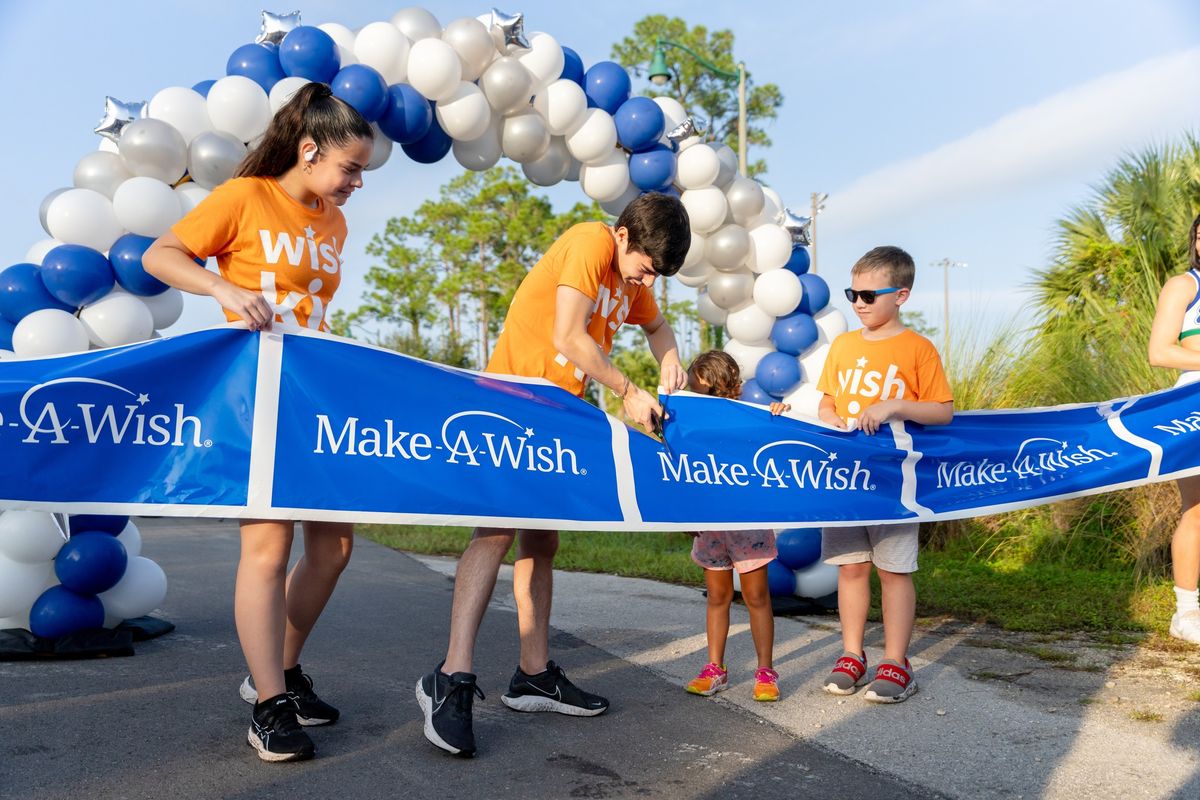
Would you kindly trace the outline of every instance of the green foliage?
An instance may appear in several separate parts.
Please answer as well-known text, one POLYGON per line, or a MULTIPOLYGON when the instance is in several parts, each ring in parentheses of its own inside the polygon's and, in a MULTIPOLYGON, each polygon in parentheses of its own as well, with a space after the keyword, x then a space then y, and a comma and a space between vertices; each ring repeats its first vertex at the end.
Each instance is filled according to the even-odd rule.
POLYGON ((935 339, 939 331, 938 328, 929 323, 926 318, 924 312, 918 311, 900 311, 900 317, 901 321, 904 326, 923 336, 932 340, 935 339))
MULTIPOLYGON (((683 50, 667 46, 664 52, 673 79, 661 90, 648 86, 643 93, 650 97, 663 95, 675 98, 689 111, 704 114, 711 137, 737 150, 737 82, 716 75, 683 50)), ((647 68, 653 56, 656 40, 662 38, 685 45, 723 71, 737 73, 737 59, 733 56, 734 36, 730 30, 710 31, 703 25, 689 27, 684 19, 653 13, 636 22, 632 34, 613 46, 610 57, 640 74, 647 68)), ((747 119, 747 147, 770 147, 771 141, 762 123, 768 123, 776 118, 778 109, 783 103, 783 95, 776 84, 754 85, 748 64, 746 97, 747 119)), ((748 160, 749 176, 757 176, 767 173, 766 161, 762 159, 748 160)))

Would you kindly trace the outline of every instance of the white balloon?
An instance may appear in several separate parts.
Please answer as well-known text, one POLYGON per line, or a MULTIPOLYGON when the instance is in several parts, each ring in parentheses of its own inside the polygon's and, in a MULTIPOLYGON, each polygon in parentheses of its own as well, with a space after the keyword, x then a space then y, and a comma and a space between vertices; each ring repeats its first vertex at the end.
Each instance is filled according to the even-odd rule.
POLYGON ((142 538, 138 527, 130 520, 116 538, 125 548, 128 560, 138 557, 141 553, 142 547, 142 538))
MULTIPOLYGON (((74 170, 73 180, 75 187, 91 189, 111 198, 119 185, 125 180, 133 176, 119 155, 101 151, 94 151, 80 159, 74 170)), ((47 212, 50 203, 44 203, 47 212)), ((43 217, 43 228, 47 224, 43 217)), ((60 193, 66 190, 55 190, 60 193)))
POLYGON ((796 572, 796 596, 804 597, 812 599, 824 597, 837 591, 839 571, 837 566, 819 561, 812 565, 796 572))
POLYGON ((244 76, 234 75, 217 80, 210 89, 207 98, 207 110, 214 129, 232 134, 244 142, 250 142, 260 136, 266 131, 272 116, 268 95, 258 83, 244 76))
POLYGON ((776 317, 768 313, 754 303, 750 303, 736 310, 731 310, 727 318, 725 327, 732 337, 744 343, 750 343, 761 342, 769 338, 776 317))
POLYGON ((802 379, 815 385, 821 377, 830 349, 830 344, 819 342, 800 356, 799 361, 802 372, 802 379))
POLYGON ((725 271, 735 271, 741 268, 750 248, 750 240, 745 228, 737 224, 725 224, 706 238, 704 258, 716 268, 725 271))
POLYGON ((270 110, 274 116, 294 95, 298 91, 310 82, 307 78, 296 76, 290 76, 277 81, 272 87, 268 96, 270 110))
POLYGON ((435 16, 426 9, 414 6, 402 9, 394 14, 391 21, 407 38, 414 42, 428 38, 440 38, 443 32, 441 25, 435 16))
POLYGON ((183 310, 183 295, 178 289, 172 287, 156 295, 138 298, 150 311, 154 321, 154 329, 160 331, 173 325, 179 318, 183 310))
POLYGON ((707 291, 702 291, 698 294, 697 303, 697 310, 701 318, 711 325, 724 326, 728 312, 722 308, 713 303, 707 291))
POLYGON ((193 89, 177 86, 163 89, 156 93, 148 104, 148 118, 161 120, 173 126, 183 137, 185 144, 189 144, 200 133, 213 129, 208 115, 206 98, 193 89))
POLYGON ((762 211, 765 200, 765 194, 760 184, 751 178, 739 177, 733 180, 725 191, 730 210, 735 220, 743 225, 747 225, 754 220, 762 211))
POLYGON ((408 83, 425 97, 436 102, 440 102, 451 97, 458 88, 461 82, 462 68, 457 54, 451 46, 439 38, 425 38, 413 43, 409 53, 408 66, 408 83))
POLYGON ((465 168, 475 171, 484 171, 496 165, 503 155, 500 140, 500 134, 503 118, 493 117, 483 135, 469 141, 455 140, 452 144, 452 148, 456 161, 465 168))
POLYGON ((30 627, 29 613, 24 613, 2 618, 0 618, 0 630, 7 630, 11 629, 24 630, 28 631, 30 627))
POLYGON ((565 60, 562 48, 554 37, 546 33, 535 32, 526 37, 532 47, 518 56, 520 61, 532 75, 535 89, 539 90, 559 79, 563 71, 565 60))
POLYGON ((785 265, 791 256, 792 242, 790 233, 780 225, 766 224, 754 228, 749 231, 751 243, 750 252, 746 260, 746 265, 755 272, 764 273, 779 269, 785 265))
POLYGON ((405 82, 408 75, 408 66, 412 45, 410 39, 395 26, 387 22, 373 22, 362 28, 355 37, 354 54, 359 63, 371 67, 381 74, 386 84, 391 85, 405 82))
POLYGON ((0 555, 17 562, 33 564, 52 561, 66 539, 63 535, 51 514, 47 512, 20 510, 10 510, 0 514, 0 555))
POLYGON ((580 183, 585 194, 598 201, 603 202, 617 199, 625 192, 630 184, 628 162, 625 152, 615 149, 605 161, 592 164, 586 164, 581 168, 580 183))
POLYGON ((103 348, 124 345, 149 339, 154 330, 154 319, 149 309, 138 297, 126 292, 112 292, 101 299, 82 309, 78 317, 93 345, 103 348))
POLYGON ((167 589, 167 578, 158 564, 143 556, 129 559, 125 573, 119 582, 110 590, 98 595, 104 606, 106 614, 126 620, 144 616, 160 606, 165 598, 167 589))
POLYGON ((682 267, 683 271, 705 259, 706 239, 695 231, 691 229, 690 234, 691 238, 689 248, 682 267))
MULTIPOLYGON (((803 382, 789 394, 785 396, 783 401, 791 406, 793 412, 812 418, 819 419, 819 407, 824 394, 817 389, 815 382, 803 382)), ((807 372, 803 377, 808 381, 807 372)))
POLYGON ((571 165, 572 157, 567 149, 563 137, 556 136, 551 138, 551 142, 544 154, 536 159, 525 162, 522 166, 524 174, 531 183, 540 186, 553 186, 564 179, 571 165))
POLYGON ((538 93, 534 98, 533 105, 536 111, 544 117, 548 128, 553 135, 570 135, 581 124, 587 111, 587 98, 582 88, 571 79, 560 79, 552 82, 538 93))
POLYGON ((447 25, 442 33, 441 38, 455 50, 462 66, 462 80, 475 81, 482 75, 498 54, 490 34, 485 26, 475 18, 458 18, 447 25))
POLYGON ((64 243, 51 238, 41 240, 32 245, 26 253, 24 260, 27 263, 32 263, 40 266, 45 256, 49 251, 64 243))
POLYGON ((155 119, 137 119, 122 129, 119 144, 120 155, 129 171, 135 176, 146 176, 171 184, 177 182, 187 169, 187 143, 179 131, 166 122, 155 119))
POLYGON ((184 216, 188 213, 210 194, 210 190, 200 186, 193 182, 187 182, 176 187, 174 190, 179 199, 182 213, 184 216))
POLYGON ((101 137, 97 150, 103 152, 119 153, 119 149, 117 143, 105 137, 101 137))
POLYGON ((525 112, 515 114, 504 119, 501 130, 501 145, 505 156, 519 163, 534 160, 541 157, 549 146, 551 137, 543 119, 531 109, 525 112))
MULTIPOLYGON (((67 191, 69 187, 62 187, 52 191, 45 196, 42 201, 39 208, 39 221, 44 231, 48 234, 50 233, 48 225, 48 215, 49 207, 58 196, 67 191)), ((92 187, 83 187, 87 189, 92 187)), ((97 188, 96 191, 101 191, 97 188)))
POLYGON ((463 81, 451 96, 436 105, 436 116, 439 124, 446 133, 455 140, 469 141, 480 137, 485 133, 492 119, 491 108, 483 92, 475 83, 463 81))
POLYGON ((566 141, 568 149, 572 156, 584 164, 605 160, 617 145, 617 134, 613 118, 601 108, 589 108, 585 112, 582 120, 574 130, 567 134, 566 141))
POLYGON ((683 105, 676 99, 666 96, 653 97, 654 102, 658 105, 663 112, 664 116, 665 124, 664 128, 665 132, 669 132, 690 117, 683 105))
POLYGON ((497 59, 484 71, 480 80, 480 86, 490 104, 499 114, 508 115, 516 113, 528 107, 530 99, 534 92, 533 77, 525 67, 515 58, 506 56, 497 59))
MULTIPOLYGON (((600 202, 601 208, 608 214, 614 217, 619 217, 628 205, 641 194, 641 190, 635 185, 630 182, 624 192, 614 200, 600 202)), ((583 167, 578 161, 572 159, 572 164, 579 164, 579 170, 582 171, 583 167)), ((566 180, 571 180, 569 172, 566 180)), ((579 180, 578 174, 574 180, 579 180)))
POLYGON ((74 315, 59 309, 41 309, 27 315, 16 325, 12 335, 13 351, 20 359, 83 352, 88 349, 89 341, 86 330, 74 315))
MULTIPOLYGON (((691 135, 679 141, 677 147, 678 152, 682 152, 697 144, 701 144, 703 141, 701 137, 697 135, 691 135)), ((665 144, 669 145, 670 140, 666 138, 666 134, 664 134, 665 144)))
POLYGON ((700 288, 706 285, 715 271, 712 266, 704 262, 700 262, 687 272, 680 270, 675 277, 684 285, 690 288, 700 288))
POLYGON ((53 561, 34 564, 18 562, 0 555, 0 617, 11 617, 27 614, 34 602, 42 592, 54 569, 53 561))
POLYGON ((721 164, 716 152, 708 147, 699 148, 693 147, 681 152, 677 158, 677 170, 676 183, 685 190, 698 189, 711 186, 719 175, 721 164))
POLYGON ((780 269, 759 275, 754 284, 753 295, 755 304, 768 314, 779 317, 791 314, 799 305, 803 292, 803 287, 798 277, 788 270, 780 269))
POLYGON ((109 198, 91 189, 76 188, 62 192, 52 202, 47 212, 47 231, 56 239, 62 242, 87 246, 104 253, 124 232, 114 212, 112 203, 109 198))
POLYGON ((115 192, 112 203, 117 219, 124 228, 135 234, 157 238, 167 232, 182 216, 182 207, 178 196, 168 184, 150 177, 136 176, 125 181, 115 192))
POLYGON ((713 275, 707 288, 709 297, 714 304, 721 308, 728 310, 738 308, 751 299, 753 289, 754 277, 750 272, 744 270, 739 272, 720 272, 713 275))
POLYGON ((337 47, 340 67, 342 68, 359 62, 354 54, 355 33, 348 27, 339 23, 324 23, 316 27, 329 35, 334 41, 337 47))
POLYGON ((188 170, 193 183, 208 190, 212 189, 234 176, 247 151, 246 146, 233 135, 225 132, 207 131, 198 135, 189 146, 188 170))
POLYGON ((774 347, 769 342, 748 344, 742 342, 736 339, 732 339, 724 346, 724 351, 734 358, 738 364, 742 380, 748 380, 754 377, 757 366, 761 359, 770 353, 775 352, 774 347))
POLYGON ((709 234, 720 228, 725 221, 727 209, 724 193, 714 185, 701 188, 684 190, 680 199, 688 213, 691 229, 703 234, 709 234))
POLYGON ((777 191, 770 187, 763 185, 762 187, 765 199, 770 201, 776 209, 778 209, 775 216, 770 221, 777 223, 782 223, 782 212, 785 206, 781 197, 777 191))
POLYGON ((393 149, 393 141, 381 131, 376 123, 371 123, 371 126, 374 131, 374 135, 372 143, 372 153, 367 165, 365 167, 365 171, 373 171, 384 165, 390 157, 393 149))
POLYGON ((764 201, 762 210, 754 219, 747 223, 747 228, 752 228, 769 224, 779 224, 782 220, 783 213, 782 206, 776 203, 772 196, 775 193, 767 187, 763 187, 764 195, 764 201))
POLYGON ((715 142, 709 142, 708 145, 716 154, 721 167, 714 184, 724 190, 738 174, 738 161, 737 156, 731 148, 727 145, 715 142))
POLYGON ((832 307, 828 307, 812 316, 820 333, 820 342, 831 342, 849 329, 847 319, 841 311, 832 307))

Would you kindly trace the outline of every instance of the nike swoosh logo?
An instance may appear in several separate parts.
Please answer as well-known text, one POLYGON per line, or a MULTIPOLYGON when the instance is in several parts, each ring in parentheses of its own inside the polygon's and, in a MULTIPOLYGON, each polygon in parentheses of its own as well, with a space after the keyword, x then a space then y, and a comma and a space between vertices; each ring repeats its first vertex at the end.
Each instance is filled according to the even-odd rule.
POLYGON ((531 687, 547 697, 552 697, 556 699, 561 700, 560 688, 556 685, 555 689, 553 693, 547 692, 541 689, 534 684, 527 682, 527 686, 531 687))

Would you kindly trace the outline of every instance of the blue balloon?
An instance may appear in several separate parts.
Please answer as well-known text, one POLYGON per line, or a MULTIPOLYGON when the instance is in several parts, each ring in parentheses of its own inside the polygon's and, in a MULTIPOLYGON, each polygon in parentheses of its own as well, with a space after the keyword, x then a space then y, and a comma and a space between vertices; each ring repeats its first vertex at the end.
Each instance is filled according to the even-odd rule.
POLYGON ((15 325, 2 317, 0 317, 0 349, 12 351, 12 335, 15 329, 15 325))
POLYGON ((427 134, 434 119, 433 109, 430 103, 412 87, 407 84, 396 84, 389 87, 387 92, 386 109, 378 121, 379 128, 393 141, 402 145, 416 142, 427 134))
POLYGON ((673 185, 666 186, 668 187, 652 190, 649 192, 642 192, 642 194, 657 193, 667 195, 677 199, 681 198, 681 191, 673 185))
POLYGON ((800 383, 801 373, 799 364, 795 356, 780 352, 768 353, 761 359, 756 369, 754 379, 763 391, 775 398, 781 398, 789 393, 800 383))
POLYGON ((803 289, 803 296, 798 310, 814 315, 822 310, 828 305, 830 297, 830 291, 827 283, 819 276, 812 274, 804 274, 799 276, 803 289))
POLYGON ((755 379, 750 379, 743 382, 742 391, 739 399, 747 402, 764 405, 769 405, 774 399, 766 392, 762 388, 755 379))
POLYGON ((665 125, 665 118, 661 107, 648 97, 638 96, 630 98, 621 104, 614 116, 614 120, 620 144, 628 150, 635 151, 646 149, 656 144, 663 134, 665 125))
POLYGON ((170 287, 146 272, 142 264, 142 257, 155 238, 130 233, 119 237, 110 249, 108 257, 117 281, 122 287, 134 295, 151 296, 160 294, 170 287))
POLYGON ((72 535, 59 551, 55 559, 55 574, 65 587, 81 594, 98 594, 114 587, 124 574, 128 559, 126 549, 117 537, 101 532, 84 532, 72 535))
POLYGON ((9 267, 0 273, 0 317, 14 325, 31 312, 48 308, 55 308, 74 312, 74 307, 61 302, 51 294, 42 280, 38 266, 30 263, 20 263, 9 267))
POLYGON ((776 537, 776 544, 778 555, 778 559, 783 565, 792 570, 800 570, 808 567, 820 560, 821 550, 821 530, 817 528, 803 528, 801 529, 787 529, 779 532, 776 537))
POLYGON ((54 586, 43 592, 34 603, 30 612, 30 630, 36 635, 43 638, 55 639, 82 630, 102 627, 104 619, 104 610, 102 602, 94 595, 76 593, 63 586, 54 586))
POLYGON ((819 337, 819 331, 812 317, 804 312, 797 311, 778 319, 774 323, 770 337, 777 350, 794 356, 798 356, 816 343, 819 337))
POLYGON ((115 279, 111 265, 107 258, 96 250, 81 245, 63 244, 49 251, 44 258, 39 273, 46 288, 56 299, 74 309, 87 305, 101 298, 113 288, 115 279))
POLYGON ((116 536, 122 532, 129 521, 129 516, 84 514, 70 516, 68 522, 70 530, 73 534, 87 531, 107 533, 116 536))
POLYGON ((784 565, 778 560, 772 560, 767 566, 768 589, 771 596, 789 596, 794 594, 796 589, 796 580, 795 573, 784 565))
POLYGON ((786 269, 798 275, 803 275, 807 273, 810 267, 811 261, 810 256, 806 248, 799 245, 793 247, 791 256, 785 266, 786 269))
POLYGON ((347 102, 359 112, 367 122, 375 122, 388 110, 388 87, 382 76, 371 67, 360 64, 352 64, 340 70, 333 79, 331 86, 333 95, 347 102))
POLYGON ((240 47, 231 54, 227 62, 226 74, 243 76, 255 81, 268 93, 275 84, 286 76, 280 64, 278 49, 269 48, 251 42, 240 47))
POLYGON ((564 46, 562 48, 564 59, 564 66, 559 79, 568 79, 573 81, 582 87, 584 82, 585 72, 581 57, 571 48, 564 46))
POLYGON ((211 79, 207 80, 201 81, 193 85, 192 89, 200 94, 204 97, 207 98, 209 91, 216 81, 211 79))
POLYGON ((676 174, 676 159, 674 154, 667 146, 657 145, 649 149, 631 154, 629 162, 630 180, 641 190, 661 192, 671 188, 676 174))
POLYGON ((329 83, 339 71, 340 61, 336 44, 330 35, 321 29, 311 26, 299 26, 286 34, 279 47, 279 61, 284 73, 288 76, 302 77, 314 81, 329 83))
POLYGON ((420 163, 431 164, 441 160, 451 149, 453 142, 452 138, 441 128, 437 121, 433 119, 425 136, 412 143, 402 144, 402 149, 411 159, 420 163))
POLYGON ((595 64, 586 71, 584 85, 589 107, 598 107, 613 115, 629 97, 631 89, 631 80, 624 67, 612 61, 603 61, 595 64))

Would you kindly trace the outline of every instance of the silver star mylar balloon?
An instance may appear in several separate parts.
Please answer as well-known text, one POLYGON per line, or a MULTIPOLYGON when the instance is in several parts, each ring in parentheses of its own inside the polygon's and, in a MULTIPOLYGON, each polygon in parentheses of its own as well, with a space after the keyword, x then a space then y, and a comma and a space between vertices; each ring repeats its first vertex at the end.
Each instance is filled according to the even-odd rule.
POLYGON ((703 135, 703 120, 693 117, 689 117, 666 133, 668 140, 677 145, 683 140, 694 135, 703 135))
POLYGON ((254 42, 260 44, 273 44, 278 46, 287 34, 301 25, 300 12, 296 11, 286 14, 279 14, 263 10, 261 29, 254 42))
POLYGON ((523 12, 509 13, 493 8, 489 14, 481 15, 478 19, 491 30, 495 27, 499 29, 498 43, 502 43, 504 51, 507 52, 512 45, 525 49, 530 49, 530 45, 524 34, 524 16, 523 12))
POLYGON ((104 115, 94 132, 116 143, 119 141, 120 135, 124 127, 133 121, 147 116, 147 105, 146 101, 128 102, 118 100, 110 96, 106 96, 104 115))
POLYGON ((810 246, 810 232, 812 221, 810 217, 797 215, 789 209, 785 208, 783 213, 784 219, 781 225, 791 234, 793 245, 810 246))

